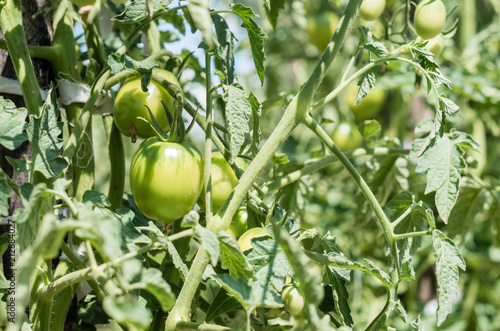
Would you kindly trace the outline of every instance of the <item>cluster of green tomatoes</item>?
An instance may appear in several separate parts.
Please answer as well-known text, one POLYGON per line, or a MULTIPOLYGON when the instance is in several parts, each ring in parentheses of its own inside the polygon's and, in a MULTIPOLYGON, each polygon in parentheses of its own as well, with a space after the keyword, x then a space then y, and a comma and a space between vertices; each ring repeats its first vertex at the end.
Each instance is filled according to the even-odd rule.
MULTIPOLYGON (((413 19, 413 23, 417 34, 416 42, 422 42, 427 41, 426 48, 437 58, 444 49, 444 37, 440 34, 446 19, 446 9, 441 0, 423 0, 417 5, 413 19)), ((358 91, 358 87, 354 83, 346 87, 345 100, 358 122, 374 118, 384 105, 386 98, 386 90, 375 88, 356 105, 355 102, 358 91)), ((325 49, 339 22, 337 14, 331 11, 322 11, 318 13, 309 14, 307 22, 307 30, 310 42, 321 52, 325 49)), ((362 136, 353 122, 343 121, 338 124, 330 137, 341 150, 351 150, 360 147, 362 143, 362 136)), ((363 0, 359 10, 359 17, 366 23, 375 22, 385 10, 385 0, 363 0)))

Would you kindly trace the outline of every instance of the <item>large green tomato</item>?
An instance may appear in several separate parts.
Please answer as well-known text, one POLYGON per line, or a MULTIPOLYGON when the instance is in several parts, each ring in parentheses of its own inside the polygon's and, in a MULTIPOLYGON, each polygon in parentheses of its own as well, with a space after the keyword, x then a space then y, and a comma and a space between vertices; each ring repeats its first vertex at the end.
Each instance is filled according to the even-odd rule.
POLYGON ((363 0, 363 1, 360 7, 360 11, 359 12, 362 19, 366 21, 373 21, 375 20, 381 15, 385 8, 385 0, 363 0))
POLYGON ((186 215, 194 206, 199 196, 203 186, 203 159, 201 153, 192 145, 186 142, 182 143, 163 142, 156 137, 151 137, 142 143, 135 153, 132 161, 130 173, 130 184, 133 197, 140 211, 146 216, 159 222, 167 224, 186 215))
POLYGON ((248 215, 247 211, 245 207, 240 207, 237 211, 233 217, 228 232, 232 234, 234 237, 238 237, 242 235, 247 229, 247 223, 248 215))
POLYGON ((298 314, 302 310, 304 306, 304 298, 297 288, 293 286, 288 286, 283 289, 282 295, 282 301, 284 305, 284 309, 291 314, 294 315, 298 314))
MULTIPOLYGON (((238 182, 238 179, 231 167, 220 152, 212 152, 211 159, 211 187, 212 197, 213 213, 217 212, 219 208, 223 205, 238 182)), ((205 209, 205 192, 204 188, 198 202, 201 208, 205 209)))
MULTIPOLYGON (((427 46, 426 44, 425 49, 429 50, 432 54, 433 52, 433 57, 436 58, 441 54, 444 48, 444 39, 442 35, 438 33, 438 35, 428 41, 427 46)), ((421 38, 419 36, 416 40, 416 42, 423 42, 425 41, 421 38)))
MULTIPOLYGON (((119 130, 125 135, 129 135, 130 125, 133 124, 135 128, 135 132, 138 137, 147 138, 154 136, 155 133, 148 123, 137 118, 140 117, 144 118, 151 123, 151 118, 145 104, 149 107, 156 120, 165 132, 169 132, 169 123, 163 106, 160 100, 164 101, 172 115, 174 114, 174 98, 160 85, 155 82, 151 81, 148 87, 148 92, 143 92, 141 88, 141 82, 139 77, 133 77, 125 82, 121 87, 116 97, 114 108, 114 120, 119 130)), ((174 74, 166 70, 156 69, 155 72, 159 74, 169 82, 176 85, 180 88, 180 84, 174 74)))
POLYGON ((359 103, 354 105, 358 91, 358 85, 352 84, 347 87, 346 94, 346 101, 348 105, 353 112, 357 120, 361 121, 363 120, 370 119, 379 112, 384 103, 386 94, 385 91, 377 88, 372 89, 368 95, 364 98, 359 103))
POLYGON ((307 24, 307 30, 309 37, 310 42, 315 45, 317 49, 321 52, 325 51, 326 46, 329 42, 339 22, 339 18, 335 13, 331 12, 324 12, 319 14, 308 17, 307 24))
POLYGON ((343 151, 352 150, 357 148, 361 146, 362 141, 362 137, 356 126, 352 123, 348 122, 341 122, 337 127, 332 135, 332 139, 337 146, 343 151))
POLYGON ((426 40, 432 39, 440 33, 444 25, 446 18, 446 9, 442 1, 438 0, 424 0, 419 3, 416 9, 414 17, 414 24, 417 34, 422 38, 426 40))
POLYGON ((243 235, 239 238, 238 243, 239 246, 241 251, 244 252, 248 250, 253 249, 252 241, 251 240, 255 238, 266 237, 271 237, 271 235, 267 229, 263 227, 256 227, 246 231, 243 235))

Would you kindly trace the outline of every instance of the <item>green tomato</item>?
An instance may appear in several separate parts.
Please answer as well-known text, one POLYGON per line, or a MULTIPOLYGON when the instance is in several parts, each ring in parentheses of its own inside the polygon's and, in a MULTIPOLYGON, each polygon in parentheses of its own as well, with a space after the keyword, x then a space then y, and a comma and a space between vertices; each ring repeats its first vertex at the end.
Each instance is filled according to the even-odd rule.
POLYGON ((325 51, 326 46, 329 42, 339 22, 339 18, 335 13, 331 12, 324 12, 319 14, 308 17, 307 24, 307 30, 309 37, 310 42, 321 52, 325 51))
MULTIPOLYGON (((444 39, 442 35, 438 33, 438 35, 428 41, 427 46, 426 44, 425 49, 429 50, 432 54, 433 52, 433 57, 436 58, 441 54, 444 48, 444 39)), ((416 42, 423 42, 425 41, 421 38, 419 36, 416 40, 416 42)))
POLYGON ((304 306, 304 298, 297 288, 293 286, 288 286, 283 289, 282 295, 282 301, 284 305, 284 309, 291 314, 294 315, 298 314, 302 310, 304 306))
POLYGON ((281 309, 277 308, 272 308, 264 314, 267 319, 273 319, 279 317, 283 314, 283 311, 281 309))
POLYGON ((181 143, 165 142, 156 137, 151 137, 142 143, 135 153, 132 161, 130 173, 130 184, 133 197, 140 211, 146 216, 159 222, 167 224, 186 215, 194 206, 199 196, 204 183, 203 176, 203 157, 196 147, 186 142, 181 143))
MULTIPOLYGON (((211 159, 211 187, 212 197, 213 213, 217 212, 227 199, 238 182, 238 179, 231 167, 220 152, 212 152, 211 159)), ((203 210, 205 207, 205 191, 204 187, 198 203, 203 210)))
POLYGON ((440 33, 444 25, 446 18, 446 9, 442 1, 438 0, 424 0, 419 3, 416 9, 414 17, 414 24, 417 34, 422 38, 426 40, 432 39, 440 33))
POLYGON ((267 229, 263 227, 256 227, 246 231, 243 235, 239 238, 238 243, 239 246, 241 251, 244 252, 248 250, 253 249, 252 240, 252 239, 256 238, 265 237, 271 237, 271 235, 267 229))
POLYGON ((356 126, 352 123, 348 122, 341 122, 337 127, 332 135, 332 139, 337 146, 343 151, 352 150, 357 148, 361 146, 362 141, 362 137, 356 126))
POLYGON ((240 207, 237 211, 235 215, 234 215, 229 228, 228 231, 230 233, 235 237, 238 237, 242 235, 247 229, 247 223, 248 215, 247 211, 245 207, 240 207))
MULTIPOLYGON (((133 124, 135 128, 135 132, 137 136, 145 139, 154 136, 155 132, 148 123, 137 118, 142 117, 151 123, 151 118, 145 105, 149 107, 153 115, 158 123, 165 132, 169 132, 169 125, 165 110, 161 102, 163 100, 172 115, 174 114, 174 98, 160 85, 155 82, 151 81, 148 87, 148 92, 143 92, 141 88, 141 82, 140 77, 133 77, 125 82, 121 87, 116 97, 114 105, 114 121, 120 131, 125 135, 129 136, 130 125, 133 124)), ((154 72, 159 74, 169 82, 176 85, 180 88, 180 84, 174 74, 166 70, 156 69, 154 72)))
POLYGON ((363 0, 363 1, 360 7, 360 11, 359 12, 362 19, 366 21, 373 21, 375 20, 381 15, 385 8, 385 0, 363 0))
POLYGON ((355 105, 355 102, 358 91, 358 85, 352 84, 347 87, 346 96, 346 100, 350 108, 354 114, 357 120, 361 121, 363 120, 370 119, 379 112, 384 103, 386 95, 386 91, 376 88, 372 89, 368 95, 364 98, 359 103, 355 105))

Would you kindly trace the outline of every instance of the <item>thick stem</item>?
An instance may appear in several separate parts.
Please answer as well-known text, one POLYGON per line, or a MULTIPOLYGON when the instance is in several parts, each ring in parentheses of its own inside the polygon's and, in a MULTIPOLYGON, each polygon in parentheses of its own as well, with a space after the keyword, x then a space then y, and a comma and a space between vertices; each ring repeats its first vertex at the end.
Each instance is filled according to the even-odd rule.
POLYGON ((29 53, 22 18, 22 9, 20 0, 4 0, 0 5, 0 26, 3 32, 8 49, 19 81, 26 106, 30 114, 38 116, 41 111, 43 102, 33 66, 29 53))
MULTIPOLYGON (((328 68, 342 45, 348 30, 356 18, 357 12, 362 0, 353 0, 348 3, 343 18, 311 76, 288 106, 280 122, 240 179, 231 196, 207 225, 208 229, 215 233, 228 229, 232 218, 260 172, 272 158, 282 144, 288 137, 294 128, 306 118, 312 99, 328 68)), ((178 322, 188 319, 189 308, 208 262, 208 253, 200 248, 196 256, 178 299, 167 320, 166 330, 175 330, 178 322)))
POLYGON ((206 103, 207 107, 206 112, 207 116, 206 117, 205 144, 205 162, 204 166, 205 182, 205 210, 207 225, 211 222, 213 210, 212 209, 212 196, 211 173, 211 162, 212 140, 212 106, 211 83, 211 57, 209 52, 206 52, 205 63, 206 61, 206 68, 205 72, 206 76, 206 103))
POLYGON ((120 132, 114 123, 112 116, 104 116, 103 119, 104 126, 108 142, 108 152, 110 163, 110 175, 108 195, 108 200, 110 201, 112 210, 116 210, 121 206, 123 197, 125 181, 125 157, 122 136, 120 132))

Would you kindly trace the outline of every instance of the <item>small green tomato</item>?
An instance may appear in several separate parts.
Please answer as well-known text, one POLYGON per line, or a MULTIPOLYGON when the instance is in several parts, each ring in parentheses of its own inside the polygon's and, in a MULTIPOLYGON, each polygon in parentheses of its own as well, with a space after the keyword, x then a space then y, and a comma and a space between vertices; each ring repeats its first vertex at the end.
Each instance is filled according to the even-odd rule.
POLYGON ((446 8, 441 0, 424 0, 419 3, 415 11, 414 20, 414 24, 417 34, 422 38, 426 40, 432 39, 440 33, 444 25, 446 18, 446 8))
POLYGON ((298 314, 303 309, 304 305, 304 298, 297 288, 293 286, 288 286, 283 289, 282 295, 282 301, 284 305, 284 309, 291 314, 294 315, 298 314))
POLYGON ((381 15, 385 8, 385 0, 363 0, 363 1, 360 7, 360 12, 359 12, 362 19, 366 21, 373 21, 375 20, 381 15))

